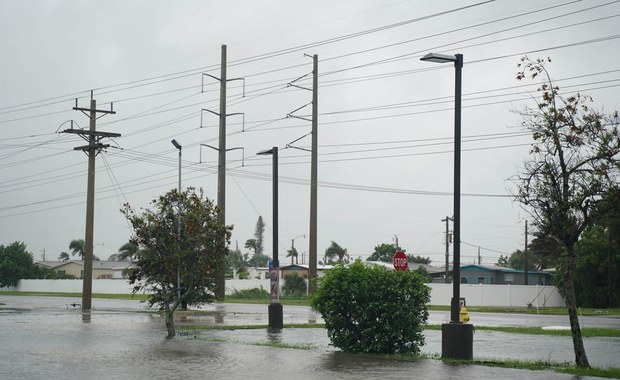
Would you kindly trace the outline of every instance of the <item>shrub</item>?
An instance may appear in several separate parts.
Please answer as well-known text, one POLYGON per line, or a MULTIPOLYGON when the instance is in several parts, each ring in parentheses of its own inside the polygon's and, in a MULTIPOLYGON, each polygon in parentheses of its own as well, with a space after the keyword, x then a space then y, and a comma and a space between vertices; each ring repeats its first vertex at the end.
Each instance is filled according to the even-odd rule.
POLYGON ((269 299, 269 293, 261 287, 260 289, 256 288, 240 290, 234 290, 230 297, 230 298, 247 299, 269 299))
POLYGON ((318 289, 311 297, 311 306, 322 315, 332 345, 346 352, 387 353, 419 353, 419 347, 425 343, 422 328, 428 318, 427 304, 430 300, 430 288, 426 285, 424 276, 419 273, 405 271, 389 271, 382 267, 369 267, 358 261, 349 266, 338 265, 329 271, 320 279, 318 289))
POLYGON ((284 296, 301 297, 307 295, 307 288, 305 280, 296 273, 288 275, 284 277, 284 284, 282 288, 282 292, 284 296))

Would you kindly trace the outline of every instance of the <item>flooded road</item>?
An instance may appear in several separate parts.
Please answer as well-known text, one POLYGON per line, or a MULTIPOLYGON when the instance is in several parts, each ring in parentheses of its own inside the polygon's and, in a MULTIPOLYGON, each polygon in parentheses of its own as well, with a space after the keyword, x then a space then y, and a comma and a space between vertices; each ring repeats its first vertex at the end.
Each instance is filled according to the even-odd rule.
MULTIPOLYGON (((402 361, 365 355, 354 355, 342 353, 331 347, 324 329, 287 329, 271 332, 264 329, 191 331, 183 328, 184 323, 197 322, 182 318, 177 325, 183 335, 166 340, 163 320, 157 314, 149 313, 135 301, 93 300, 93 311, 83 314, 79 308, 70 305, 78 300, 55 297, 14 297, 0 295, 0 333, 2 337, 0 375, 1 379, 65 379, 69 378, 102 379, 114 378, 135 379, 153 378, 278 379, 376 379, 425 378, 458 379, 475 377, 482 379, 510 378, 547 379, 571 379, 573 376, 544 372, 495 368, 467 365, 449 365, 437 360, 402 361), (261 346, 269 343, 283 343, 285 347, 261 346)), ((474 358, 512 358, 530 360, 572 361, 572 351, 569 337, 543 337, 478 331, 474 338, 474 358)), ((266 305, 244 305, 224 304, 208 306, 203 315, 198 316, 200 324, 241 325, 243 321, 254 321, 246 324, 267 324, 266 305)), ((602 367, 613 366, 620 348, 620 338, 589 339, 585 341, 591 364, 602 367)), ((318 316, 307 307, 291 307, 285 306, 285 323, 307 323, 318 316)), ((421 349, 425 354, 438 355, 441 350, 441 332, 425 331, 426 345, 421 349)))

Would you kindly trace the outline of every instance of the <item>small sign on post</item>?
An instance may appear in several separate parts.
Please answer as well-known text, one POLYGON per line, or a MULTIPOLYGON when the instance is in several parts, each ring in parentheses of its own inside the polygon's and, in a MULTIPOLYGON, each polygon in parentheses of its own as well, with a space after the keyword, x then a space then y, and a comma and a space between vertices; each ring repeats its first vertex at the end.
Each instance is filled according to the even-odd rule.
POLYGON ((394 254, 393 259, 394 270, 407 271, 408 269, 408 261, 406 255, 403 251, 398 251, 394 254))

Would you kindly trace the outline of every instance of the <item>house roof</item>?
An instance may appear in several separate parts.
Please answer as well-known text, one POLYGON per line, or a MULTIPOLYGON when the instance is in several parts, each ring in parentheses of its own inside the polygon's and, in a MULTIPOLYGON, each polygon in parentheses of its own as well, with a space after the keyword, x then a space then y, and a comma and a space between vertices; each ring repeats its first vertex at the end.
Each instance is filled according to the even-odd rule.
MULTIPOLYGON (((292 265, 281 266, 279 270, 309 270, 309 265, 305 264, 294 264, 292 265)), ((333 268, 333 266, 331 265, 317 265, 317 270, 328 270, 333 268)))
MULTIPOLYGON (((508 273, 525 273, 525 271, 523 270, 516 269, 496 266, 492 266, 482 265, 470 264, 472 265, 467 265, 461 266, 461 271, 470 269, 471 270, 477 270, 490 271, 508 273)), ((546 272, 532 271, 528 271, 529 274, 533 274, 550 275, 550 273, 546 272)))
MULTIPOLYGON (((132 266, 132 262, 126 261, 107 261, 93 260, 93 269, 124 269, 132 266)), ((68 261, 39 261, 35 264, 46 266, 53 269, 57 268, 73 263, 82 266, 84 265, 84 262, 80 260, 72 260, 68 261)))

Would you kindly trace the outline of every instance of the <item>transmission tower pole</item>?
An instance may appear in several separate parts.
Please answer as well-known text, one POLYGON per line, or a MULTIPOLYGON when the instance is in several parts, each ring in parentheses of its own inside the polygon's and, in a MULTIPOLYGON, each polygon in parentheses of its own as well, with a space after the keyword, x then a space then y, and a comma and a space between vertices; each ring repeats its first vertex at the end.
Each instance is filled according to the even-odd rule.
POLYGON ((312 89, 313 93, 312 104, 312 134, 311 171, 311 184, 310 207, 310 220, 309 243, 309 294, 314 293, 316 289, 317 269, 317 218, 318 164, 318 73, 318 54, 313 55, 313 85, 312 89))
POLYGON ((82 112, 88 116, 90 120, 89 130, 73 129, 64 130, 63 133, 72 133, 77 134, 89 143, 85 146, 75 147, 74 150, 83 150, 88 156, 87 191, 86 224, 84 251, 84 268, 83 277, 82 310, 90 310, 92 302, 93 249, 94 233, 94 205, 95 183, 95 157, 101 150, 110 146, 107 144, 103 144, 99 141, 106 137, 121 137, 118 133, 96 132, 96 122, 98 113, 109 114, 115 114, 111 105, 111 110, 98 110, 96 107, 96 100, 92 98, 92 91, 91 93, 90 108, 83 108, 77 107, 77 100, 74 109, 82 112))
MULTIPOLYGON (((226 104, 227 74, 226 70, 227 60, 227 46, 222 44, 221 51, 220 97, 219 126, 218 174, 218 181, 217 204, 219 210, 218 217, 220 224, 225 225, 225 218, 226 174, 226 104)), ((224 258, 222 254, 222 257, 218 257, 216 272, 216 282, 215 293, 216 299, 221 300, 225 299, 225 285, 224 258)))

